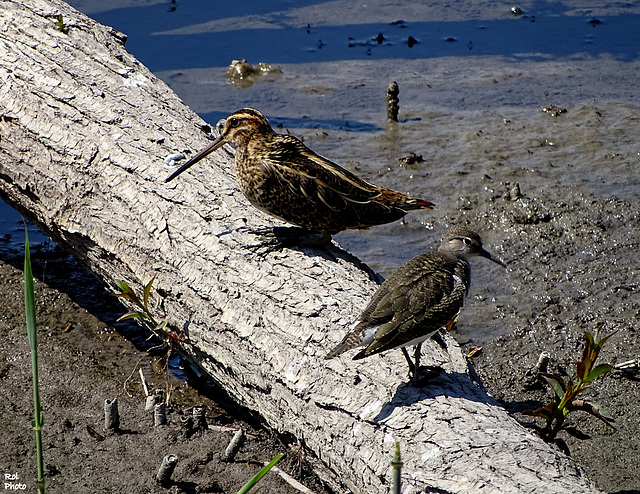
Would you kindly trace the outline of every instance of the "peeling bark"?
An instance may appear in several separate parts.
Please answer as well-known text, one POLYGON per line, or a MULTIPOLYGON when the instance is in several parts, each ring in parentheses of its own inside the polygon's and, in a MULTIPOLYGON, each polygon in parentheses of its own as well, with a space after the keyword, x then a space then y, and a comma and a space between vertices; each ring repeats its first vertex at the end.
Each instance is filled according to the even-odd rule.
POLYGON ((331 483, 360 493, 387 492, 390 483, 393 442, 399 440, 404 463, 403 482, 414 492, 599 492, 573 461, 526 431, 472 381, 460 349, 450 337, 445 339, 450 357, 435 343, 424 344, 424 361, 448 371, 432 384, 416 389, 408 383, 405 363, 399 350, 353 363, 347 355, 327 362, 322 358, 339 340, 376 288, 375 274, 339 247, 287 249, 262 255, 246 247, 258 240, 243 228, 279 224, 249 206, 235 184, 230 150, 221 150, 209 159, 210 166, 199 166, 167 186, 164 157, 190 147, 198 150, 207 142, 201 120, 169 89, 123 48, 123 35, 96 23, 58 0, 8 0, 0 4, 0 195, 59 243, 69 249, 112 288, 122 279, 138 290, 155 275, 154 285, 162 297, 161 306, 174 327, 183 328, 189 338, 182 348, 240 404, 258 412, 273 429, 295 435, 333 472, 331 483), (55 28, 58 14, 62 14, 67 33, 55 28))

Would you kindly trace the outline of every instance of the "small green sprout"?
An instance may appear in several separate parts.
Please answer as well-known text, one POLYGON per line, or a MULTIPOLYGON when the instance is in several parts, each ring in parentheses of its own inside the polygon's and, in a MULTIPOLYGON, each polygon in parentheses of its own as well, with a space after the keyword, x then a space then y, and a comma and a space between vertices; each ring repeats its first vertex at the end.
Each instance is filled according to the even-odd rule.
MULTIPOLYGON (((140 319, 148 321, 152 326, 153 331, 162 338, 162 343, 150 349, 141 357, 139 362, 153 351, 166 346, 166 352, 161 360, 163 369, 166 369, 170 358, 173 352, 173 347, 174 343, 181 343, 185 341, 184 335, 167 327, 168 322, 166 317, 159 321, 153 314, 149 304, 151 290, 155 276, 144 287, 142 300, 126 282, 120 280, 117 284, 121 291, 112 295, 129 301, 135 308, 121 316, 117 321, 121 321, 129 319, 140 319)), ((170 386, 167 379, 167 401, 170 395, 170 386)), ((129 380, 136 370, 135 367, 131 374, 125 383, 125 389, 129 380)))
POLYGON ((618 331, 614 331, 601 339, 595 339, 591 333, 585 331, 585 345, 581 359, 577 364, 577 381, 574 385, 570 378, 566 383, 559 375, 547 373, 539 373, 550 386, 553 393, 553 400, 543 407, 533 410, 525 410, 523 414, 542 418, 546 420, 546 426, 540 430, 543 438, 548 442, 553 442, 561 429, 571 433, 571 429, 564 425, 565 418, 571 411, 582 410, 598 418, 614 430, 613 419, 604 416, 600 405, 592 401, 577 398, 595 379, 606 374, 612 370, 613 366, 606 364, 595 365, 596 360, 603 346, 610 337, 618 331))
POLYGON ((56 24, 57 29, 61 32, 67 34, 68 32, 68 28, 64 23, 63 17, 60 13, 60 15, 56 16, 57 23, 56 24))
POLYGON ((403 464, 401 460, 400 447, 399 442, 395 441, 393 458, 391 464, 393 470, 392 485, 391 494, 401 494, 401 472, 403 464))

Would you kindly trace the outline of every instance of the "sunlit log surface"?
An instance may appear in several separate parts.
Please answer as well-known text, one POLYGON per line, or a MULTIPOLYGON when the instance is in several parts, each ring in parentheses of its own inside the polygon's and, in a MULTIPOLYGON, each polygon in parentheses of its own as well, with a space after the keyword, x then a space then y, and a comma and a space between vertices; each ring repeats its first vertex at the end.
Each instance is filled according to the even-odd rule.
POLYGON ((408 384, 405 361, 399 351, 353 363, 347 356, 329 361, 322 360, 328 349, 336 344, 377 286, 373 276, 359 261, 337 247, 287 249, 266 254, 246 248, 260 240, 243 228, 277 224, 248 205, 235 184, 230 150, 225 149, 167 186, 162 180, 169 174, 163 159, 187 147, 198 148, 207 143, 201 121, 178 97, 125 50, 122 35, 93 21, 59 1, 9 0, 0 4, 0 194, 91 268, 110 288, 123 279, 138 289, 152 277, 171 325, 189 335, 182 349, 240 404, 257 412, 274 429, 296 436, 323 462, 329 484, 361 493, 387 492, 391 477, 390 463, 394 441, 400 442, 404 464, 403 483, 412 492, 598 492, 573 461, 528 433, 470 379, 464 359, 454 341, 447 337, 450 359, 434 342, 424 345, 424 363, 442 365, 448 372, 427 387, 415 388, 408 384), (63 16, 64 32, 56 26, 59 13, 63 16))

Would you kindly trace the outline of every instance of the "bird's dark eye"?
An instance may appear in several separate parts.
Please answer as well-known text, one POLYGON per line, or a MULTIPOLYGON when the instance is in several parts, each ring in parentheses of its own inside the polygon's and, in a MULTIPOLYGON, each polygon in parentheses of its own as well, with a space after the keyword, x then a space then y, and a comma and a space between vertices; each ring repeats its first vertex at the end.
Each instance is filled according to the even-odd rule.
POLYGON ((239 123, 239 122, 238 118, 232 117, 234 118, 230 118, 228 122, 230 127, 237 127, 239 123))
POLYGON ((470 245, 472 244, 472 240, 470 238, 467 237, 463 238, 463 240, 464 244, 469 246, 470 245))

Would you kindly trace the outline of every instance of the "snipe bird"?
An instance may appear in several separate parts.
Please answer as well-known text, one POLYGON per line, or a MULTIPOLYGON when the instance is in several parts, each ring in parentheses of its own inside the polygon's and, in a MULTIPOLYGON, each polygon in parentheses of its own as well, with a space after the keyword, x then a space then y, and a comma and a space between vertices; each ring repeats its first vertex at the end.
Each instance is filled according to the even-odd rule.
POLYGON ((352 359, 357 360, 388 350, 400 347, 407 360, 415 384, 418 380, 420 353, 422 342, 435 334, 442 328, 449 330, 456 322, 470 285, 471 277, 470 267, 467 256, 482 256, 504 267, 504 263, 483 248, 480 235, 463 226, 454 226, 446 234, 437 252, 420 254, 393 271, 378 289, 362 313, 341 342, 325 358, 330 359, 354 348, 363 347, 352 359), (404 347, 417 344, 413 362, 404 347))
POLYGON ((236 148, 235 162, 236 176, 239 187, 252 205, 266 213, 307 230, 321 232, 327 241, 331 235, 347 229, 361 229, 392 222, 401 218, 410 210, 423 209, 432 209, 436 206, 429 201, 413 198, 390 189, 369 183, 329 160, 318 155, 293 136, 278 134, 272 129, 268 120, 257 109, 245 108, 232 114, 227 118, 220 136, 186 162, 164 181, 169 182, 209 154, 227 143, 233 143, 236 148))

